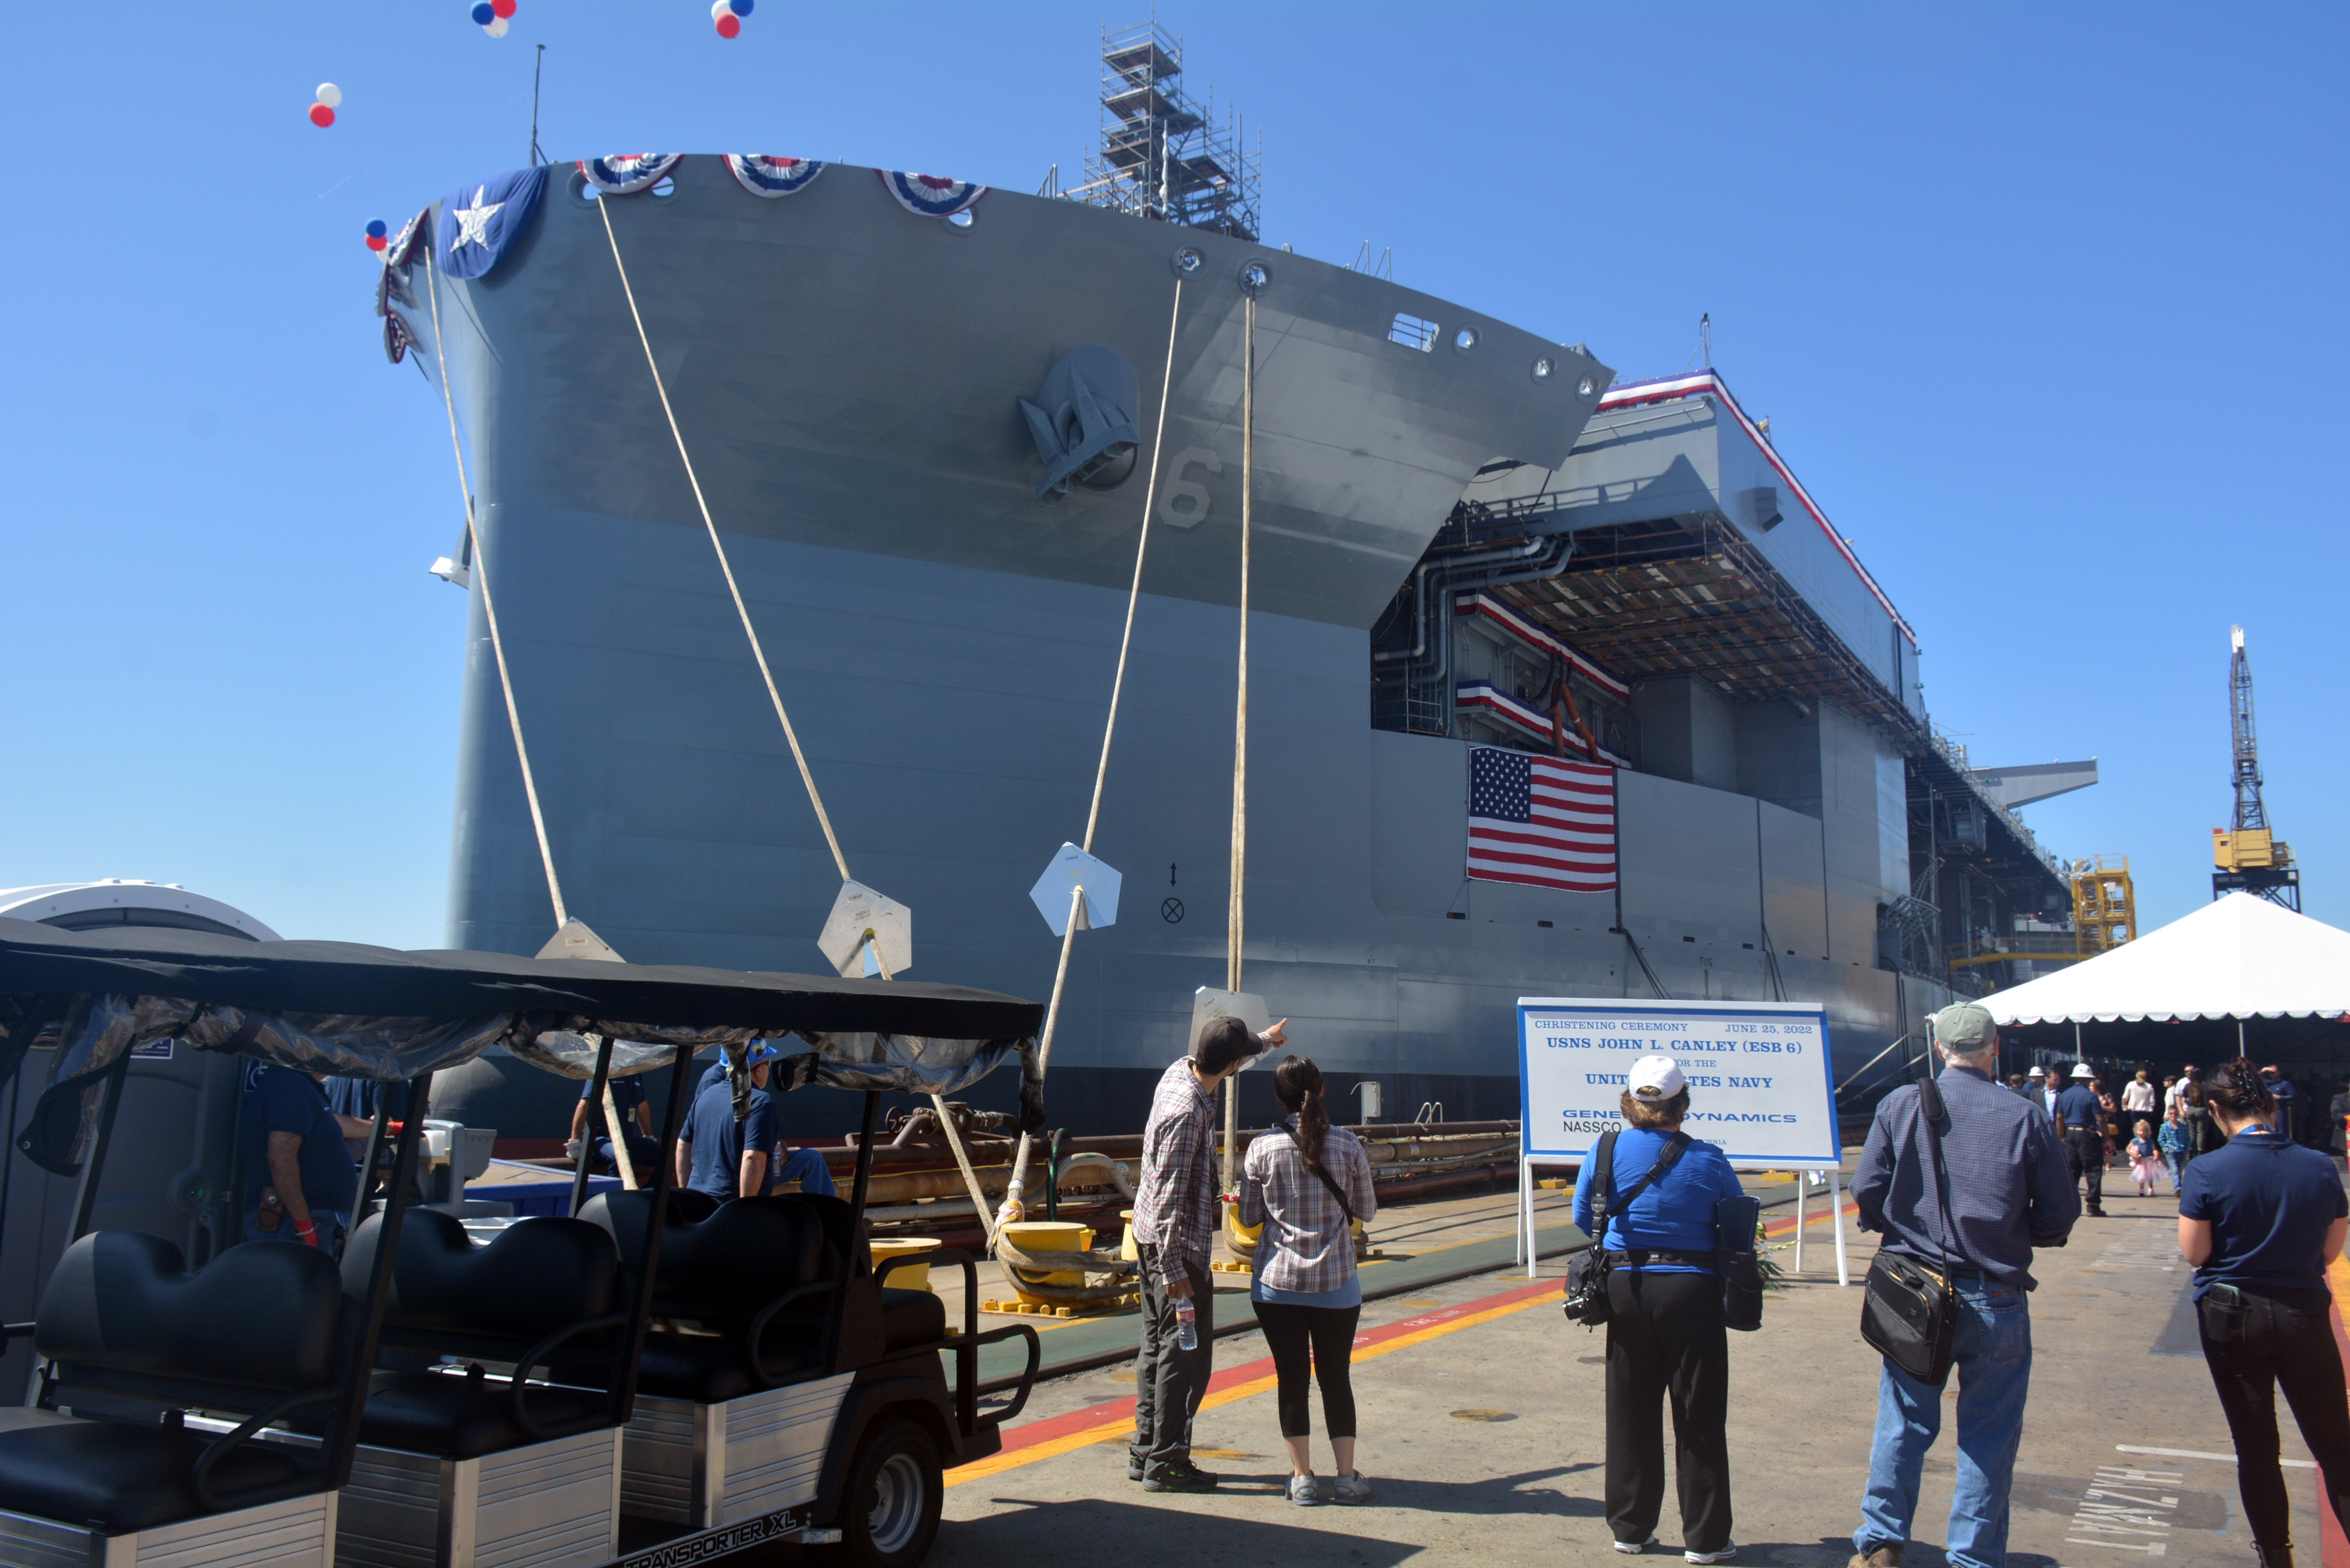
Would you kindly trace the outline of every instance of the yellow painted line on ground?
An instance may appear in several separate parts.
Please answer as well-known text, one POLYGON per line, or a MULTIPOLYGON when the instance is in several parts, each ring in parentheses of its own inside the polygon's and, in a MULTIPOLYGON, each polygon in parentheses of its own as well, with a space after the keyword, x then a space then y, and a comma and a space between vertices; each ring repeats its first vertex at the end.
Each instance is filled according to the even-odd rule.
MULTIPOLYGON (((1135 1429, 1131 1411, 1123 1416, 1042 1442, 979 1460, 948 1472, 945 1484, 951 1488, 1108 1441, 1124 1439, 1135 1429)), ((1356 1364, 1491 1322, 1555 1299, 1554 1291, 1430 1324, 1358 1349, 1351 1359, 1356 1364)), ((1202 1399, 1201 1409, 1214 1408, 1274 1389, 1278 1382, 1275 1375, 1268 1373, 1212 1390, 1202 1399)))

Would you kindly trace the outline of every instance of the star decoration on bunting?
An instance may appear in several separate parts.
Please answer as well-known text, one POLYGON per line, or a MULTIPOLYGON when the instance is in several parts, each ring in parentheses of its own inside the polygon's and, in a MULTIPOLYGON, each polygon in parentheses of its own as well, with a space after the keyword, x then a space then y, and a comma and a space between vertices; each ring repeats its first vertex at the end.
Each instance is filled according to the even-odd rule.
POLYGON ((504 206, 504 202, 484 204, 485 186, 478 187, 473 207, 453 210, 452 215, 460 222, 461 233, 452 247, 452 252, 469 244, 487 247, 486 228, 488 222, 504 206))

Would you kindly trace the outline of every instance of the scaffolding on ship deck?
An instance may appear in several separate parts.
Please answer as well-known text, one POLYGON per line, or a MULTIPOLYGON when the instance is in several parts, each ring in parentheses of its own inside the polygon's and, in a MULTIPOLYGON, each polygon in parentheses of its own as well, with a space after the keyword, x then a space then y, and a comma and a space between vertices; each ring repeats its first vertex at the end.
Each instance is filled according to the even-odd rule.
POLYGON ((1255 241, 1260 232, 1261 151, 1246 147, 1240 116, 1231 111, 1218 123, 1211 91, 1203 104, 1180 84, 1184 64, 1181 42, 1153 21, 1102 35, 1101 141, 1086 159, 1084 184, 1051 192, 1131 214, 1255 241))

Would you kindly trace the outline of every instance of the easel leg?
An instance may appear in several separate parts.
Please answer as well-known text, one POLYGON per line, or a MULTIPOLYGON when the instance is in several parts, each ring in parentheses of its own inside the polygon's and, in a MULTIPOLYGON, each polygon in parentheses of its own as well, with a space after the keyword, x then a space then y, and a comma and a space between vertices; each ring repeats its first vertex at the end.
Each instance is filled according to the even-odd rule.
POLYGON ((1848 1286, 1850 1282, 1846 1244, 1841 1220, 1840 1171, 1831 1170, 1829 1177, 1831 1216, 1839 1286, 1848 1286))
POLYGON ((1793 1174, 1797 1189, 1794 1220, 1794 1271, 1800 1275, 1804 1267, 1804 1248, 1809 1175, 1808 1171, 1798 1170, 1793 1174))

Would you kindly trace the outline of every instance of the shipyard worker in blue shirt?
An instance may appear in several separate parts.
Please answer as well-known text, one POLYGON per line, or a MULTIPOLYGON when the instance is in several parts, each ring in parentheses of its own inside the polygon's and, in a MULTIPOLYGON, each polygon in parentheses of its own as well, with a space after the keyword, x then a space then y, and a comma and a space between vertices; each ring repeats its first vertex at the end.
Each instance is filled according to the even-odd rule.
MULTIPOLYGON (((2054 1119, 2039 1107, 2018 1100, 1991 1081, 2000 1039, 1991 1014, 1980 1006, 1959 1003, 1933 1015, 1934 1039, 1946 1067, 1937 1081, 1946 1115, 1937 1128, 1947 1187, 1938 1176, 1917 1085, 1898 1087, 1880 1101, 1853 1181, 1860 1228, 1883 1233, 1882 1248, 1948 1272, 1959 1306, 1953 1351, 1958 1373, 1956 1478, 1945 1549, 1952 1568, 2004 1568, 2013 1464, 2022 1427, 2032 1357, 2028 1302, 2033 1249, 2064 1245, 2080 1211, 2054 1119)), ((1855 1541, 1854 1568, 1897 1568, 1917 1510, 1922 1463, 1942 1424, 1943 1388, 1918 1381, 1887 1359, 1882 1366, 1870 1473, 1855 1541)))
POLYGON ((359 1174, 345 1138, 368 1137, 369 1124, 337 1114, 329 1106, 322 1076, 272 1064, 254 1077, 239 1119, 240 1164, 245 1199, 244 1240, 292 1241, 335 1252, 355 1210, 359 1174))
POLYGON ((773 1152, 778 1141, 776 1110, 768 1086, 769 1064, 778 1054, 762 1042, 748 1049, 748 1069, 738 1083, 732 1075, 702 1090, 689 1112, 676 1151, 678 1182, 723 1201, 738 1197, 762 1196, 768 1190, 773 1152))
MULTIPOLYGON (((795 1187, 804 1194, 837 1198, 837 1187, 823 1157, 812 1148, 786 1149, 779 1142, 770 1153, 769 1191, 795 1187)), ((765 1051, 767 1061, 780 1060, 783 1053, 764 1041, 753 1041, 749 1045, 723 1045, 719 1060, 707 1068, 696 1089, 696 1101, 712 1086, 729 1083, 734 1059, 746 1053, 765 1051)))
MULTIPOLYGON (((1717 1145, 1690 1140, 1679 1131, 1690 1100, 1685 1077, 1670 1055, 1645 1055, 1632 1065, 1619 1106, 1628 1128, 1617 1134, 1611 1166, 1613 1199, 1601 1245, 1609 1256, 1606 1395, 1606 1505, 1617 1551, 1636 1554, 1653 1542, 1664 1488, 1663 1407, 1669 1394, 1676 1438, 1675 1471, 1686 1561, 1694 1564, 1725 1562, 1735 1552, 1726 1434, 1729 1360, 1723 1311, 1723 1282, 1716 1268, 1716 1205, 1742 1195, 1741 1184, 1717 1145), (1657 1179, 1642 1183, 1670 1152, 1675 1157, 1657 1179)), ((1594 1219, 1595 1159, 1584 1161, 1574 1197, 1574 1221, 1588 1232, 1594 1219)))
POLYGON ((2102 1219, 2102 1178, 2106 1164, 2105 1117, 2093 1071, 2085 1063, 2076 1063, 2071 1073, 2073 1083, 2057 1096, 2054 1114, 2062 1126, 2065 1154, 2072 1180, 2085 1183, 2085 1213, 2102 1219))
POLYGON ((616 1149, 621 1137, 633 1165, 657 1159, 660 1144, 651 1132, 651 1115, 648 1093, 639 1075, 608 1078, 608 1083, 612 1106, 621 1123, 619 1136, 610 1128, 604 1106, 595 1102, 596 1086, 592 1078, 584 1084, 571 1123, 569 1146, 575 1161, 591 1157, 598 1166, 618 1169, 616 1149))
POLYGON ((2323 1479, 2336 1521, 2350 1531, 2350 1403, 2329 1317, 2326 1268, 2343 1253, 2350 1210, 2339 1175, 2327 1155, 2293 1145, 2276 1127, 2273 1090, 2251 1062, 2239 1059, 2210 1074, 2205 1092, 2210 1110, 2229 1141, 2189 1166, 2181 1187, 2178 1233, 2181 1253, 2192 1264, 2202 1349, 2237 1451, 2241 1497, 2263 1568, 2290 1568, 2289 1499, 2280 1469, 2274 1393, 2280 1383, 2323 1479))

